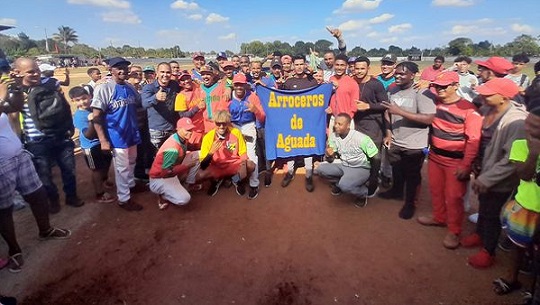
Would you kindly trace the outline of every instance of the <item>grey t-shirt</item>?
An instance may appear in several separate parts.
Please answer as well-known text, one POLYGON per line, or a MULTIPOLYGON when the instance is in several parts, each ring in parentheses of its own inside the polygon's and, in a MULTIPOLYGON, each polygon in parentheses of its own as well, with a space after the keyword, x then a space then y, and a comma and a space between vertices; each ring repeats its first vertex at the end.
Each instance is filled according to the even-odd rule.
MULTIPOLYGON (((398 115, 391 115, 391 120, 393 136, 392 143, 398 146, 409 149, 422 149, 426 147, 428 143, 428 126, 414 121, 409 120, 398 115)), ((436 97, 428 90, 421 90, 417 93, 416 89, 410 88, 403 90, 396 86, 390 89, 389 94, 389 99, 408 112, 426 114, 435 114, 436 108, 434 101, 436 97)))

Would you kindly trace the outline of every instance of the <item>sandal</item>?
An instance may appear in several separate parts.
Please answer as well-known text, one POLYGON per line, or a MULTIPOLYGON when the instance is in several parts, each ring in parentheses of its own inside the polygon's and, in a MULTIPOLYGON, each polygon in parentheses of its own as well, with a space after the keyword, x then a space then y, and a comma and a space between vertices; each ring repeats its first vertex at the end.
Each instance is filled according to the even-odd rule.
POLYGON ((8 270, 12 273, 18 273, 22 271, 22 267, 24 264, 22 253, 18 253, 9 257, 8 270))
POLYGON ((71 235, 71 231, 66 229, 55 228, 51 228, 48 233, 44 234, 40 234, 39 239, 42 240, 57 240, 68 239, 71 235))
POLYGON ((169 201, 161 197, 163 196, 159 195, 158 204, 158 206, 159 210, 163 210, 167 209, 170 203, 169 201))
POLYGON ((100 203, 111 203, 115 201, 116 201, 117 198, 109 193, 107 192, 105 192, 97 196, 97 202, 100 203))
POLYGON ((493 289, 496 294, 501 295, 509 294, 510 293, 521 288, 521 283, 517 281, 512 283, 507 282, 504 278, 498 278, 493 281, 493 289))

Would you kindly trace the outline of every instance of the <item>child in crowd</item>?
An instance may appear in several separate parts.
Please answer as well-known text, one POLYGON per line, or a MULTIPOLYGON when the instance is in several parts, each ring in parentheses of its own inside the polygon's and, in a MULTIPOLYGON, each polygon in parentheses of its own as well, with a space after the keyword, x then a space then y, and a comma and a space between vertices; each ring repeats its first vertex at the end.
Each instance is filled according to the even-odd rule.
POLYGON ((112 155, 106 153, 101 150, 100 143, 92 122, 93 116, 90 106, 92 97, 93 90, 91 86, 87 85, 85 87, 79 86, 73 87, 69 92, 69 96, 72 102, 76 104, 77 108, 74 114, 74 125, 79 131, 80 146, 83 151, 87 165, 92 172, 92 181, 96 195, 97 202, 102 203, 110 203, 115 201, 116 197, 105 190, 113 187, 113 183, 108 181, 108 174, 112 158, 112 155))

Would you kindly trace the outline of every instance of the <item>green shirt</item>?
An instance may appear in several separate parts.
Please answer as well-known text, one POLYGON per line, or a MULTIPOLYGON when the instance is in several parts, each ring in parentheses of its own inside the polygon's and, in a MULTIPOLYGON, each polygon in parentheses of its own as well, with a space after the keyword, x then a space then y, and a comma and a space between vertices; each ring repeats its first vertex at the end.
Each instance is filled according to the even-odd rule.
MULTIPOLYGON (((535 181, 528 181, 520 180, 520 183, 517 189, 517 193, 515 199, 519 204, 528 210, 536 212, 540 212, 540 188, 535 181)), ((526 139, 520 139, 513 142, 509 157, 510 161, 521 162, 525 162, 527 158, 529 152, 526 139)), ((540 157, 537 161, 536 169, 537 173, 540 169, 540 157)))
POLYGON ((340 158, 344 166, 352 167, 356 168, 357 167, 370 168, 370 158, 374 157, 378 153, 378 149, 370 137, 356 130, 350 130, 346 137, 342 139, 341 137, 337 136, 333 133, 330 136, 328 145, 336 152, 340 154, 340 158))

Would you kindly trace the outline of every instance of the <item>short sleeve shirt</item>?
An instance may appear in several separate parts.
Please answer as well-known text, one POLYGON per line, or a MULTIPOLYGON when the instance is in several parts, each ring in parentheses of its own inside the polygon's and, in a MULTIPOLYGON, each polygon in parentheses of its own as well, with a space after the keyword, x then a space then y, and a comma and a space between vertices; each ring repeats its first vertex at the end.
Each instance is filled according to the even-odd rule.
POLYGON ((370 137, 356 130, 350 130, 346 137, 342 139, 342 138, 332 133, 329 139, 329 146, 335 151, 340 154, 340 158, 344 166, 357 168, 359 167, 370 168, 369 158, 373 157, 378 153, 378 149, 370 137))
POLYGON ((89 139, 83 134, 88 128, 88 115, 91 113, 90 110, 86 110, 78 109, 74 114, 74 120, 73 118, 75 128, 79 129, 79 139, 80 145, 82 149, 89 149, 100 144, 99 139, 89 139))
MULTIPOLYGON (((540 188, 535 181, 528 181, 520 180, 520 183, 517 189, 517 193, 515 199, 520 205, 529 210, 536 212, 540 212, 540 188)), ((509 161, 525 162, 528 156, 529 152, 526 139, 521 139, 519 140, 515 140, 512 145, 509 157, 509 161)), ((538 158, 536 166, 536 172, 538 173, 540 170, 540 158, 538 158)))

